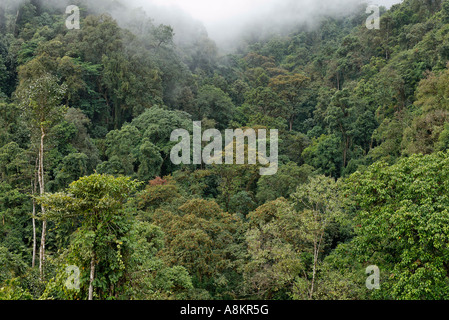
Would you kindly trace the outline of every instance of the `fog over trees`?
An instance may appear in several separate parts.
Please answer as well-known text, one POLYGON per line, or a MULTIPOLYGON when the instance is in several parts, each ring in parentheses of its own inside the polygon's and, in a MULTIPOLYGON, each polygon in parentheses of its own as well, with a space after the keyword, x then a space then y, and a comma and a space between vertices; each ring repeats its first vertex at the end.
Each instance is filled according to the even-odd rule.
POLYGON ((207 3, 200 1, 182 2, 98 0, 0 0, 0 299, 115 300, 141 299, 146 300, 339 300, 446 299, 449 295, 449 178, 449 112, 447 84, 449 80, 449 0, 409 0, 379 3, 380 28, 367 28, 368 4, 357 0, 333 1, 238 1, 207 3), (259 147, 278 145, 275 174, 261 175, 268 163, 204 162, 192 148, 195 142, 203 151, 210 142, 202 136, 224 138, 217 156, 225 158, 227 146, 247 157, 268 154, 259 147), (201 159, 187 163, 172 161, 172 151, 178 143, 171 136, 177 129, 185 133, 189 159, 201 159), (226 132, 257 132, 257 150, 250 139, 225 143, 226 132), (68 28, 66 21, 74 11, 65 12, 68 5, 75 5, 80 14, 79 28, 68 28), (366 285, 367 270, 379 270, 378 289, 366 285), (192 125, 201 121, 201 130, 192 125))

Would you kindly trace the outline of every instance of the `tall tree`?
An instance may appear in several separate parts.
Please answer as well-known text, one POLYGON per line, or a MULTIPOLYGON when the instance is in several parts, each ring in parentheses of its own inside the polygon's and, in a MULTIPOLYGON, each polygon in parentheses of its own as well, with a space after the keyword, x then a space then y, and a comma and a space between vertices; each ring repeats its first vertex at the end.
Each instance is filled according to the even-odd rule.
POLYGON ((293 129, 293 122, 298 112, 298 110, 301 105, 301 94, 300 90, 305 87, 305 86, 310 79, 302 74, 296 73, 297 74, 285 75, 280 75, 276 77, 271 79, 269 85, 279 96, 283 100, 287 103, 289 111, 288 111, 287 115, 289 123, 289 130, 292 131, 293 129))
POLYGON ((123 275, 124 263, 122 257, 122 246, 125 241, 123 232, 130 229, 129 222, 122 210, 129 197, 137 188, 139 183, 126 177, 120 177, 116 178, 110 175, 95 174, 80 179, 72 183, 66 193, 44 194, 38 198, 39 203, 47 210, 46 218, 59 220, 70 218, 74 219, 78 218, 82 220, 78 235, 80 250, 88 248, 89 265, 87 266, 89 271, 88 300, 93 300, 94 294, 94 283, 97 276, 102 272, 110 272, 105 277, 113 285, 117 283, 119 278, 123 275))
POLYGON ((314 294, 317 270, 319 259, 325 244, 325 238, 326 230, 330 224, 341 216, 341 211, 340 207, 338 186, 334 179, 326 177, 322 176, 314 176, 310 178, 309 183, 300 185, 297 190, 292 196, 296 206, 300 211, 304 241, 311 244, 311 249, 313 258, 312 265, 312 273, 309 288, 309 299, 312 299, 314 294))
MULTIPOLYGON (((45 193, 44 153, 45 140, 50 130, 57 122, 61 120, 66 110, 66 106, 60 105, 66 91, 66 85, 60 85, 58 79, 54 76, 48 73, 34 79, 26 79, 21 82, 16 93, 25 116, 29 122, 34 133, 34 137, 39 137, 37 176, 38 176, 39 192, 40 196, 45 193)), ((47 223, 44 218, 42 225, 42 232, 39 257, 39 267, 41 280, 44 276, 45 249, 46 229, 47 223)), ((43 206, 41 208, 43 214, 46 212, 43 206)))

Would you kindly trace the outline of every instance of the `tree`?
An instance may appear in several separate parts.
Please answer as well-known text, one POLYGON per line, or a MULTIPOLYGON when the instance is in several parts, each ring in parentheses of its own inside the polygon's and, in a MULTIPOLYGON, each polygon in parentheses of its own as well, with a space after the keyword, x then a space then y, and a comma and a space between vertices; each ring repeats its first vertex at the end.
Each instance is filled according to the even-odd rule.
POLYGON ((128 275, 129 287, 125 297, 132 299, 181 299, 186 293, 186 291, 193 288, 192 280, 188 272, 184 267, 177 265, 171 267, 164 263, 162 259, 159 255, 165 246, 164 235, 161 228, 146 222, 136 221, 133 226, 130 232, 130 237, 131 253, 129 266, 127 271, 128 275))
MULTIPOLYGON (((42 218, 59 220, 68 218, 75 219, 81 219, 81 225, 77 233, 74 245, 78 247, 74 253, 79 255, 80 263, 84 266, 90 259, 89 270, 88 300, 92 300, 94 296, 94 285, 96 277, 102 276, 101 281, 109 282, 112 286, 117 284, 125 267, 123 259, 124 251, 122 247, 126 238, 126 232, 129 227, 129 222, 122 210, 130 195, 135 191, 139 184, 126 177, 115 178, 109 175, 94 174, 80 179, 70 184, 66 192, 51 194, 44 194, 37 198, 39 203, 47 210, 42 218), (111 260, 111 255, 115 258, 111 260)), ((102 290, 107 292, 107 286, 101 285, 102 290)))
POLYGON ((417 88, 416 93, 417 100, 414 103, 418 108, 410 126, 404 130, 402 145, 403 151, 406 154, 421 153, 428 154, 434 151, 440 135, 444 129, 445 124, 449 119, 449 105, 447 101, 449 94, 446 84, 449 80, 449 69, 446 69, 438 73, 429 73, 425 79, 421 80, 417 88))
POLYGON ((118 174, 123 174, 138 178, 142 180, 149 180, 154 178, 169 171, 171 172, 174 165, 170 160, 170 155, 171 149, 176 143, 170 141, 171 132, 176 129, 182 128, 191 131, 193 126, 188 114, 180 111, 172 111, 155 106, 136 117, 130 124, 126 124, 119 130, 110 131, 106 136, 105 143, 105 153, 107 160, 98 165, 97 169, 99 173, 118 174))
POLYGON ((229 95, 224 92, 220 89, 210 85, 206 85, 201 87, 198 94, 192 114, 195 120, 202 120, 203 118, 207 118, 216 120, 219 128, 222 129, 227 128, 227 125, 232 118, 234 110, 234 105, 229 95))
POLYGON ((300 235, 300 227, 301 223, 296 212, 284 198, 280 198, 274 201, 268 202, 259 207, 248 215, 249 225, 245 235, 245 241, 247 246, 248 258, 243 268, 244 280, 244 292, 251 296, 255 296, 260 299, 272 299, 278 295, 282 298, 288 293, 296 275, 302 272, 305 267, 302 260, 301 251, 302 242, 300 235))
POLYGON ((102 83, 112 106, 112 119, 114 119, 114 129, 119 129, 125 120, 129 119, 132 116, 137 116, 154 105, 162 102, 160 83, 160 77, 157 71, 152 68, 152 63, 136 57, 128 57, 124 54, 120 52, 118 53, 113 53, 103 57, 102 62, 103 67, 102 74, 102 83))
POLYGON ((139 154, 138 158, 140 163, 139 168, 137 174, 138 179, 142 181, 147 181, 159 175, 161 171, 163 160, 159 149, 152 143, 146 138, 142 143, 139 149, 139 154))
POLYGON ((71 153, 62 159, 62 162, 55 171, 55 184, 63 188, 66 188, 72 182, 77 180, 81 177, 87 175, 88 171, 87 166, 88 160, 88 156, 83 153, 71 153))
MULTIPOLYGON (((366 287, 366 278, 365 269, 362 263, 358 262, 356 249, 353 242, 346 242, 340 244, 326 256, 317 268, 317 274, 314 291, 314 300, 366 300, 370 298, 369 293, 366 287)), ((308 293, 308 282, 304 281, 298 276, 293 284, 291 297, 295 300, 302 300, 309 299, 308 293)))
POLYGON ((334 133, 339 135, 342 145, 341 149, 343 150, 342 159, 342 168, 346 167, 348 160, 348 154, 353 142, 353 138, 351 134, 352 125, 355 123, 355 112, 348 90, 344 89, 336 92, 332 98, 331 102, 326 111, 325 121, 334 133))
POLYGON ((447 208, 449 203, 448 192, 449 159, 447 153, 438 152, 431 155, 414 155, 400 160, 390 166, 384 162, 377 162, 362 173, 356 171, 347 181, 348 190, 343 193, 353 200, 352 206, 357 209, 353 223, 356 235, 354 242, 359 262, 365 265, 373 264, 378 266, 384 275, 381 288, 376 296, 382 299, 442 299, 449 294, 447 245, 449 237, 448 225, 449 217, 447 208))
MULTIPOLYGON (((44 154, 45 139, 49 131, 57 122, 61 120, 66 111, 66 107, 60 104, 66 91, 66 85, 60 85, 58 79, 54 76, 47 73, 35 79, 22 79, 16 94, 20 102, 21 107, 33 130, 35 135, 39 135, 40 139, 38 153, 38 174, 39 192, 41 195, 45 193, 44 154)), ((46 220, 44 219, 42 225, 42 232, 40 248, 40 262, 39 267, 42 280, 44 275, 45 249, 46 227, 46 220)), ((42 206, 42 214, 45 214, 45 210, 42 206)))
POLYGON ((280 166, 276 175, 268 176, 262 176, 257 183, 257 192, 256 197, 259 203, 263 203, 275 200, 281 197, 287 198, 296 191, 296 189, 299 185, 307 182, 310 175, 312 175, 313 169, 310 165, 304 165, 300 167, 292 162, 288 163, 280 166))
POLYGON ((152 34, 154 38, 155 44, 155 48, 159 48, 162 44, 169 45, 173 43, 174 31, 172 27, 170 26, 162 24, 152 30, 152 34))
POLYGON ((94 64, 100 64, 104 56, 108 56, 110 53, 118 51, 123 48, 123 30, 121 30, 114 19, 109 15, 103 14, 97 16, 91 15, 85 18, 83 22, 84 24, 80 31, 78 40, 75 44, 75 48, 81 53, 85 61, 88 61, 94 64))
POLYGON ((139 131, 136 127, 129 125, 125 125, 122 129, 110 131, 107 135, 105 140, 106 150, 106 155, 108 160, 98 165, 97 169, 99 173, 119 174, 131 176, 134 172, 135 163, 138 156, 138 148, 141 141, 141 136, 139 131))
POLYGON ((189 271, 197 288, 209 288, 211 295, 217 295, 220 291, 219 279, 225 283, 231 280, 231 275, 235 274, 238 266, 238 258, 242 250, 239 240, 242 221, 236 216, 223 211, 214 200, 192 199, 173 210, 159 209, 154 212, 152 222, 156 225, 161 227, 164 232, 167 246, 161 253, 165 260, 171 265, 181 265, 189 271))
POLYGON ((287 113, 289 124, 289 130, 292 131, 293 129, 293 122, 297 113, 300 108, 301 104, 301 89, 304 88, 307 83, 310 79, 302 74, 296 73, 298 74, 286 75, 280 75, 276 77, 271 79, 269 85, 279 96, 288 106, 288 113, 287 113))
POLYGON ((245 98, 245 102, 251 106, 251 112, 254 113, 258 112, 271 117, 277 117, 286 118, 289 112, 290 112, 288 104, 284 101, 269 87, 258 87, 249 91, 248 91, 245 98))
POLYGON ((172 177, 165 177, 163 178, 157 177, 150 181, 143 191, 140 192, 136 198, 138 208, 151 212, 159 208, 163 205, 168 205, 172 202, 182 197, 178 186, 176 182, 172 177))
MULTIPOLYGON (((223 206, 226 211, 230 211, 231 202, 232 198, 241 192, 246 192, 246 194, 251 194, 255 191, 257 179, 260 177, 259 166, 254 164, 244 164, 240 165, 234 164, 223 164, 221 165, 213 164, 211 170, 212 175, 216 176, 219 184, 218 187, 219 194, 217 197, 217 201, 223 206), (239 177, 239 179, 235 179, 235 177, 239 177)), ((248 148, 244 148, 246 153, 248 148)), ((224 157, 224 150, 223 155, 224 157)))
POLYGON ((313 257, 312 266, 312 273, 308 290, 308 298, 312 299, 314 294, 317 269, 321 253, 325 244, 325 236, 327 229, 331 223, 339 220, 342 215, 341 206, 339 198, 339 190, 337 184, 334 179, 319 175, 310 178, 308 183, 299 186, 297 190, 292 196, 295 205, 301 216, 303 235, 304 240, 307 244, 311 244, 313 257))
POLYGON ((333 135, 323 135, 316 139, 312 139, 312 144, 303 151, 302 156, 306 164, 310 165, 319 171, 320 173, 336 177, 340 176, 342 160, 341 144, 341 140, 337 135, 331 134, 333 135))

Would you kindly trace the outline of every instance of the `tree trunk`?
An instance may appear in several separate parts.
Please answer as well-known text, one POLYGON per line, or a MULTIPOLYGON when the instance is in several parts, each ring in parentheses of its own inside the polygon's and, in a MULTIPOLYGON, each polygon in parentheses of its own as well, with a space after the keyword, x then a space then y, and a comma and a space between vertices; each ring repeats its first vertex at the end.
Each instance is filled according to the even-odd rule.
POLYGON ((95 252, 94 252, 91 259, 91 263, 90 278, 89 287, 88 300, 93 300, 93 284, 95 272, 95 252))
POLYGON ((36 210, 35 209, 35 201, 33 198, 33 216, 32 220, 33 232, 33 245, 32 262, 32 267, 34 270, 35 265, 36 249, 36 231, 35 214, 36 210))
POLYGON ((34 181, 32 179, 31 183, 33 199, 32 201, 33 207, 32 216, 33 236, 33 245, 32 264, 32 268, 36 267, 35 266, 36 250, 36 242, 37 244, 36 235, 36 224, 35 220, 36 212, 36 203, 34 197, 36 195, 37 189, 36 191, 38 180, 38 158, 36 158, 36 167, 34 181))
POLYGON ((348 137, 344 131, 343 133, 343 168, 346 168, 348 160, 347 158, 348 158, 349 149, 351 145, 351 139, 349 136, 348 137))
POLYGON ((314 290, 314 285, 316 273, 317 257, 317 245, 315 240, 314 243, 314 256, 313 267, 312 276, 311 287, 309 297, 309 299, 312 299, 313 294, 314 290))
MULTIPOLYGON (((43 163, 44 159, 44 140, 46 135, 44 130, 45 129, 41 128, 41 139, 39 153, 38 175, 38 179, 40 191, 40 195, 43 195, 45 191, 44 178, 44 167, 43 163)), ((40 257, 40 263, 39 267, 41 280, 44 280, 44 274, 45 252, 46 225, 47 225, 45 217, 42 223, 42 230, 39 259, 40 257)), ((42 215, 46 214, 45 213, 45 209, 42 204, 41 209, 42 215)))
MULTIPOLYGON (((314 287, 316 275, 316 270, 318 262, 318 259, 324 234, 324 230, 325 226, 324 224, 322 231, 323 230, 319 236, 319 240, 317 235, 314 236, 314 259, 313 264, 312 279, 310 292, 309 297, 309 299, 312 299, 314 291, 314 287)), ((318 222, 318 220, 315 216, 315 222, 318 222)))

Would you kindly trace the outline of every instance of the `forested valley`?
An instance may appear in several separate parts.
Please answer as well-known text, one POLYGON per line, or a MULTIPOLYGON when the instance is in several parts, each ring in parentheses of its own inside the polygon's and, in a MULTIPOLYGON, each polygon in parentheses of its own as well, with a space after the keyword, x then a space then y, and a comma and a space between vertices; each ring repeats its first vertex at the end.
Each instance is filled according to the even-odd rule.
POLYGON ((188 41, 175 41, 177 29, 169 25, 155 23, 151 14, 117 1, 86 1, 0 0, 0 300, 110 300, 332 300, 449 299, 449 0, 408 0, 381 11, 380 29, 366 28, 366 5, 343 17, 323 17, 316 27, 300 26, 288 33, 267 36, 247 35, 233 51, 224 53, 202 28, 191 28, 188 41), (193 132, 192 121, 201 121, 203 129, 279 129, 279 165, 275 175, 260 175, 260 164, 174 164, 169 157, 175 143, 170 134, 180 128, 193 132), (80 29, 67 29, 67 5, 80 7, 80 29), (378 267, 381 286, 371 290, 366 286, 368 266, 378 267), (77 289, 70 286, 74 277, 78 277, 77 289))

